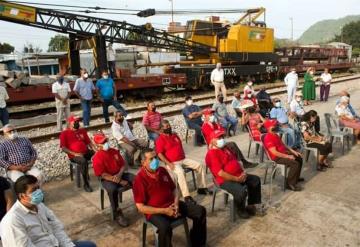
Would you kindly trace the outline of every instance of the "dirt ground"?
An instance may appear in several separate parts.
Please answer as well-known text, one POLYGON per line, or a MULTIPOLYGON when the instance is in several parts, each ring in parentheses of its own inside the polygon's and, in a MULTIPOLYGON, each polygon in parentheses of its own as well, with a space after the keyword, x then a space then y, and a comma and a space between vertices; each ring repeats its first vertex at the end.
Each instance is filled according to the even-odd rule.
MULTIPOLYGON (((276 177, 273 190, 273 202, 268 208, 266 216, 253 218, 248 220, 237 219, 235 223, 231 223, 229 219, 229 207, 225 207, 221 193, 217 195, 214 214, 210 212, 211 204, 211 197, 192 194, 198 203, 206 207, 208 224, 208 246, 328 246, 360 246, 360 163, 358 159, 360 152, 360 147, 354 145, 350 151, 341 156, 340 143, 334 143, 334 168, 322 173, 311 171, 311 163, 315 161, 312 156, 308 164, 304 166, 302 175, 305 179, 303 192, 281 192, 281 176, 276 177)), ((99 247, 139 246, 141 241, 142 216, 138 214, 132 199, 132 193, 128 192, 123 195, 123 202, 121 206, 126 216, 130 219, 131 225, 127 228, 122 228, 110 221, 109 205, 107 196, 105 196, 105 211, 100 211, 100 193, 98 189, 98 180, 91 175, 91 184, 96 190, 90 194, 76 188, 74 183, 68 178, 61 181, 54 181, 45 185, 46 203, 65 224, 66 230, 73 239, 89 239, 95 241, 99 247)), ((325 132, 323 117, 324 112, 334 112, 334 107, 337 97, 331 97, 326 104, 318 102, 307 109, 317 109, 321 118, 322 132, 325 132)), ((205 147, 195 149, 189 145, 185 145, 187 156, 203 162, 206 151, 205 147)), ((174 230, 173 246, 185 246, 185 241, 183 229, 179 227, 174 230)), ((248 135, 242 132, 231 139, 237 142, 243 152, 247 151, 248 143, 248 135)), ((358 110, 360 105, 360 90, 351 91, 351 102, 358 110)), ((268 204, 269 184, 265 184, 262 189, 263 203, 268 204)), ((148 246, 153 245, 154 239, 151 227, 147 233, 148 246)), ((247 171, 263 178, 265 169, 257 168, 252 171, 247 171)), ((211 177, 209 173, 207 179, 211 187, 211 177)), ((253 149, 250 158, 256 159, 253 149)), ((192 183, 188 183, 192 191, 192 183)))

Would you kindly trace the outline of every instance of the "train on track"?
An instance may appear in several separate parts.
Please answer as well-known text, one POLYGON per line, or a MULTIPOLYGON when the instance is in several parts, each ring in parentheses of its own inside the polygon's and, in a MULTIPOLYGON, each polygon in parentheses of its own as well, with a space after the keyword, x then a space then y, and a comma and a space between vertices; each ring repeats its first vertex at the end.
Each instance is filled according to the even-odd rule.
MULTIPOLYGON (((69 35, 69 70, 65 72, 78 76, 80 69, 80 50, 85 42, 94 52, 94 80, 99 77, 102 71, 109 68, 106 58, 106 43, 119 43, 152 48, 158 51, 169 51, 178 52, 183 59, 178 61, 156 62, 148 61, 141 64, 133 64, 137 68, 148 68, 161 66, 165 68, 165 73, 157 74, 135 75, 122 68, 118 68, 118 76, 115 80, 117 89, 122 94, 129 92, 144 95, 149 92, 159 94, 165 88, 181 88, 194 89, 205 88, 210 85, 210 73, 218 62, 222 63, 225 74, 225 82, 234 85, 244 82, 249 79, 259 82, 270 81, 280 78, 292 67, 296 67, 300 73, 311 67, 320 70, 327 67, 331 70, 346 70, 352 67, 351 58, 351 46, 344 44, 330 44, 326 46, 288 47, 274 50, 274 29, 267 27, 265 20, 265 8, 259 8, 243 10, 242 15, 236 22, 230 23, 213 17, 208 20, 191 20, 187 22, 183 37, 178 36, 171 33, 153 28, 151 24, 141 25, 135 25, 118 21, 70 13, 61 11, 11 3, 4 1, 0 1, 0 20, 51 30, 69 35)), ((49 85, 35 85, 13 90, 9 88, 10 104, 23 103, 31 101, 45 101, 53 98, 49 85)), ((155 13, 155 11, 145 11, 144 13, 155 13)))

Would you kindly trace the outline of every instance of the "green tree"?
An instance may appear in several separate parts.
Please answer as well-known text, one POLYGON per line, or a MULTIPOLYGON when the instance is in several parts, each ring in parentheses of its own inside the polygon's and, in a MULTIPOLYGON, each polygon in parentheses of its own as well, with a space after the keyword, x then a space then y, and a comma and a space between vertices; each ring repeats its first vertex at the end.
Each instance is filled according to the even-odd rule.
POLYGON ((274 42, 275 49, 276 48, 289 47, 293 46, 297 46, 300 45, 296 42, 298 41, 293 41, 289 39, 275 39, 274 42))
POLYGON ((360 48, 360 31, 359 33, 360 27, 360 21, 355 21, 357 22, 352 22, 344 26, 343 27, 340 35, 338 35, 335 37, 335 41, 342 42, 349 44, 353 46, 353 48, 360 48))
POLYGON ((55 35, 55 36, 51 38, 48 46, 48 52, 54 52, 63 51, 67 51, 68 49, 68 37, 63 35, 55 35))
POLYGON ((4 42, 5 43, 0 43, 0 53, 4 54, 8 54, 14 51, 15 48, 9 44, 4 42))

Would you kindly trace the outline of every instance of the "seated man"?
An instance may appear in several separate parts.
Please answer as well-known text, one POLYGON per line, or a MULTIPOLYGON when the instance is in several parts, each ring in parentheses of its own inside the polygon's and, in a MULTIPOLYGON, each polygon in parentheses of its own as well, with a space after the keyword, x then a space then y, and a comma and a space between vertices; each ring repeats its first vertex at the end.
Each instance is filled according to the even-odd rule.
POLYGON ((119 196, 118 189, 124 186, 131 185, 135 176, 131 173, 128 173, 126 164, 119 151, 113 148, 110 148, 109 143, 107 137, 103 133, 99 132, 99 133, 94 134, 93 138, 98 150, 93 157, 93 163, 94 173, 96 176, 101 178, 101 182, 108 194, 113 214, 117 219, 118 225, 125 227, 129 225, 128 220, 124 216, 119 206, 118 200, 119 196))
POLYGON ((299 191, 303 189, 296 183, 304 180, 300 177, 302 165, 302 158, 301 153, 297 152, 289 147, 285 146, 278 134, 275 131, 278 124, 276 120, 268 120, 263 124, 268 133, 263 137, 263 141, 264 147, 270 157, 267 157, 279 164, 283 164, 287 166, 289 170, 287 177, 287 188, 294 191, 299 191))
POLYGON ((295 138, 298 136, 294 129, 290 126, 288 116, 287 110, 283 107, 279 98, 274 98, 274 108, 271 109, 270 114, 270 118, 275 119, 278 121, 280 128, 281 133, 286 133, 287 141, 287 145, 292 148, 296 148, 300 147, 299 138, 295 138))
POLYGON ((225 146, 224 133, 226 132, 217 130, 212 133, 211 136, 210 146, 205 158, 206 163, 213 175, 217 184, 223 189, 231 193, 234 197, 239 217, 247 219, 252 215, 256 215, 256 204, 261 204, 261 182, 258 176, 247 174, 244 170, 241 163, 237 159, 233 152, 225 146), (248 205, 246 208, 246 197, 248 194, 248 205))
POLYGON ((37 178, 31 175, 24 175, 15 182, 14 189, 18 199, 11 209, 7 213, 2 220, 0 224, 0 228, 1 240, 4 247, 48 247, 52 246, 71 247, 96 247, 96 245, 89 241, 80 241, 72 242, 64 230, 64 226, 54 214, 51 210, 46 207, 42 202, 44 196, 42 191, 39 186, 37 178))
POLYGON ((259 112, 264 118, 268 118, 270 114, 270 110, 272 109, 273 105, 271 100, 271 96, 266 91, 266 87, 264 86, 262 86, 256 96, 259 108, 259 112))
POLYGON ((17 179, 25 174, 29 174, 37 177, 42 183, 43 179, 43 176, 40 170, 34 166, 34 164, 37 158, 37 153, 29 139, 25 137, 19 136, 16 130, 13 125, 8 124, 3 127, 4 139, 0 144, 0 166, 5 169, 9 178, 15 183, 17 179))
POLYGON ((188 95, 185 99, 186 105, 182 111, 182 113, 184 117, 187 124, 188 128, 196 130, 195 131, 195 144, 196 146, 200 146, 204 144, 204 141, 201 132, 202 121, 201 116, 202 116, 202 112, 199 106, 193 104, 192 97, 188 95))
POLYGON ((219 95, 216 102, 213 104, 212 108, 214 111, 215 115, 222 126, 223 128, 228 129, 228 128, 233 131, 234 136, 235 135, 238 123, 238 120, 234 117, 229 115, 226 105, 224 102, 224 97, 221 95, 219 95))
POLYGON ((134 201, 138 210, 145 215, 147 220, 156 226, 158 235, 158 245, 161 247, 168 247, 172 246, 171 242, 172 238, 172 232, 171 223, 180 217, 184 217, 192 219, 193 223, 190 233, 191 246, 206 247, 206 241, 207 229, 206 224, 206 210, 203 206, 190 203, 185 203, 179 199, 179 195, 175 184, 165 168, 159 166, 159 161, 156 157, 156 153, 151 149, 146 149, 142 151, 141 158, 142 167, 136 176, 134 181, 133 188, 134 201))
POLYGON ((354 108, 350 102, 350 95, 347 91, 343 90, 345 91, 341 91, 339 95, 340 95, 340 98, 336 101, 336 105, 338 105, 340 102, 342 96, 345 96, 349 98, 349 102, 347 106, 347 108, 348 108, 350 112, 355 118, 360 119, 360 116, 359 116, 354 108))
MULTIPOLYGON (((14 203, 14 199, 13 192, 9 183, 6 178, 0 176, 0 222, 5 215, 10 209, 13 205, 14 203)), ((1 243, 0 245, 1 247, 1 243)))
POLYGON ((150 101, 147 104, 147 112, 144 114, 142 122, 146 129, 147 130, 149 139, 155 141, 158 137, 160 133, 160 132, 162 117, 160 113, 156 111, 156 107, 154 102, 150 101))
POLYGON ((162 132, 159 137, 156 141, 155 145, 157 154, 161 161, 164 162, 169 173, 172 176, 173 180, 178 182, 181 192, 186 202, 194 202, 193 198, 190 195, 186 180, 185 174, 182 166, 193 169, 197 172, 197 184, 198 188, 197 193, 206 195, 209 191, 206 187, 205 170, 205 166, 202 164, 194 160, 186 158, 182 145, 181 140, 177 134, 172 132, 172 130, 169 121, 163 120, 161 125, 162 127, 162 132))
POLYGON ((133 135, 132 131, 132 125, 125 119, 122 111, 116 111, 114 114, 114 120, 111 127, 113 136, 117 141, 120 146, 126 151, 126 155, 128 156, 130 163, 129 165, 136 165, 140 164, 139 161, 139 155, 135 156, 136 152, 139 154, 141 149, 147 147, 148 144, 146 140, 137 138, 133 135))
MULTIPOLYGON (((211 134, 215 131, 220 130, 225 132, 225 130, 222 126, 218 124, 216 118, 213 113, 215 111, 210 108, 208 108, 203 111, 204 117, 204 123, 202 127, 202 132, 206 141, 206 142, 209 146, 211 139, 211 134)), ((234 142, 226 142, 225 146, 228 148, 236 155, 237 159, 243 163, 245 168, 250 168, 254 167, 258 165, 257 163, 253 163, 246 160, 243 155, 237 144, 234 142)))
POLYGON ((234 97, 232 101, 231 105, 237 116, 237 117, 241 118, 242 117, 241 104, 242 101, 240 92, 239 91, 235 91, 234 93, 234 97))
POLYGON ((68 129, 62 131, 59 138, 60 140, 60 147, 62 151, 66 153, 71 161, 77 163, 80 167, 83 179, 84 185, 84 190, 87 192, 91 192, 93 191, 89 183, 88 163, 93 155, 96 149, 88 136, 86 129, 80 128, 80 118, 76 116, 72 115, 68 118, 68 129))

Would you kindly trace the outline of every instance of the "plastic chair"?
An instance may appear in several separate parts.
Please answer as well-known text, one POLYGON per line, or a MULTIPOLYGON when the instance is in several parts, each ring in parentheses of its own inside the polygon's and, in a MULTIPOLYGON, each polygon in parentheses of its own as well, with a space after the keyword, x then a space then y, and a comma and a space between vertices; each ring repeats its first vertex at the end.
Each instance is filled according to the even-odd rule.
POLYGON ((191 172, 192 176, 193 184, 196 191, 197 188, 196 179, 195 175, 195 171, 193 169, 185 167, 183 167, 183 169, 185 173, 186 176, 186 174, 191 172))
POLYGON ((70 178, 72 182, 74 179, 74 169, 75 171, 75 182, 77 187, 80 188, 81 186, 81 173, 79 165, 77 163, 70 160, 69 162, 70 174, 70 178))
POLYGON ((214 212, 214 208, 215 204, 216 194, 218 191, 222 191, 224 194, 224 200, 225 206, 228 202, 229 196, 231 201, 230 204, 230 218, 231 222, 235 222, 236 218, 235 217, 235 212, 236 208, 234 199, 232 194, 227 191, 220 188, 218 184, 216 183, 215 179, 213 179, 214 187, 213 189, 212 204, 211 212, 214 212))
MULTIPOLYGON (((171 228, 173 229, 177 227, 182 225, 184 226, 184 230, 185 232, 187 245, 185 246, 191 247, 191 243, 189 229, 187 221, 187 219, 183 217, 180 218, 176 220, 171 223, 171 228)), ((142 246, 145 247, 146 245, 146 238, 147 226, 150 225, 153 229, 155 237, 155 246, 157 247, 158 245, 158 238, 157 227, 150 222, 145 219, 147 218, 144 218, 142 232, 142 246)))
MULTIPOLYGON (((101 179, 99 176, 98 180, 99 179, 100 197, 100 202, 101 210, 104 210, 104 199, 105 191, 106 191, 101 181, 101 179)), ((128 186, 120 187, 118 188, 118 192, 119 202, 122 203, 122 193, 123 193, 133 188, 129 185, 128 186)), ((114 209, 111 209, 111 220, 115 220, 114 209)))
POLYGON ((324 115, 327 128, 328 135, 329 135, 331 139, 331 143, 333 142, 334 138, 338 138, 341 140, 342 146, 342 153, 344 156, 345 150, 344 151, 345 147, 344 139, 346 138, 347 140, 347 146, 349 151, 351 149, 350 144, 350 138, 353 138, 353 134, 345 130, 340 130, 339 123, 338 125, 338 120, 334 118, 332 114, 328 113, 325 113, 324 115))
POLYGON ((250 128, 249 125, 246 125, 247 131, 248 129, 249 136, 249 140, 248 153, 247 157, 249 158, 251 149, 252 143, 255 143, 256 151, 256 155, 258 155, 260 149, 260 156, 259 158, 260 162, 263 162, 264 158, 264 149, 263 145, 261 141, 255 141, 250 128), (261 147, 261 149, 259 148, 261 147))
POLYGON ((190 129, 192 131, 195 131, 189 127, 188 122, 187 123, 185 116, 184 118, 185 123, 186 127, 185 138, 185 143, 188 143, 188 138, 190 129))

